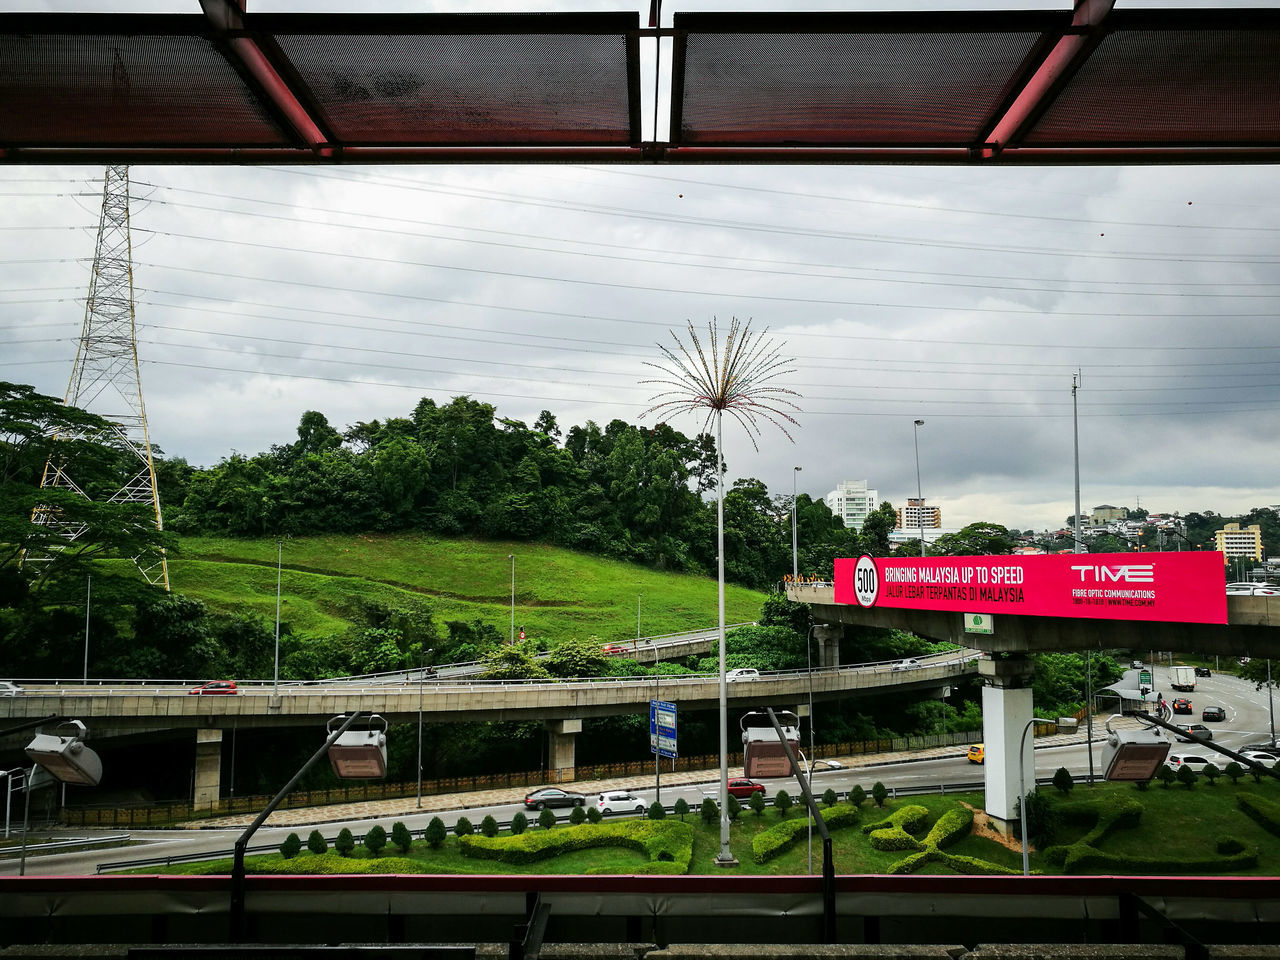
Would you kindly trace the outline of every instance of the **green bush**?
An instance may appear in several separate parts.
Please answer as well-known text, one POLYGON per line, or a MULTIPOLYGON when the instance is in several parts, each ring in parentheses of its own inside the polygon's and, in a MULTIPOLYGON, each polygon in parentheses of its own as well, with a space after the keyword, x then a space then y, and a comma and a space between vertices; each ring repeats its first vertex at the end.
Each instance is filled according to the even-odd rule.
POLYGON ((838 797, 836 791, 829 787, 822 795, 821 800, 824 806, 829 808, 834 806, 838 801, 838 797))
POLYGON ((523 811, 518 811, 512 818, 510 826, 510 833, 513 835, 520 835, 526 832, 528 825, 528 819, 523 811))
POLYGON ((781 817, 786 818, 790 809, 793 805, 792 799, 786 790, 779 789, 776 793, 772 804, 777 808, 781 817))
POLYGON ((393 826, 391 833, 391 838, 392 842, 402 854, 407 854, 412 849, 412 837, 410 832, 406 825, 402 822, 397 821, 393 826))
POLYGON ((666 816, 666 812, 664 806, 656 800, 648 807, 647 815, 649 820, 658 821, 664 820, 666 816))
POLYGON ((375 825, 365 833, 364 842, 365 847, 376 857, 386 845, 387 841, 387 835, 385 829, 380 825, 375 825))
POLYGON ((742 809, 742 805, 736 796, 729 795, 727 802, 727 814, 730 821, 735 822, 740 817, 742 809))
POLYGON ((539 814, 537 821, 538 826, 544 830, 549 830, 556 824, 557 819, 553 811, 549 808, 544 808, 539 814))
POLYGON ((1065 767, 1060 767, 1055 771, 1052 781, 1052 785, 1064 795, 1069 794, 1074 787, 1074 780, 1069 770, 1065 767))
POLYGON ((482 820, 480 826, 480 832, 487 837, 493 837, 498 835, 499 831, 498 821, 491 815, 486 815, 482 820))
POLYGON ((334 842, 334 849, 343 857, 349 857, 355 847, 355 842, 354 837, 349 828, 342 828, 334 842))
POLYGON ((1188 764, 1181 764, 1177 773, 1177 781, 1183 785, 1190 790, 1198 779, 1196 772, 1188 764))
POLYGON ((703 800, 700 809, 700 817, 704 823, 711 824, 718 822, 719 818, 719 811, 717 803, 712 798, 708 797, 703 800))
POLYGON ((474 828, 470 820, 465 816, 459 818, 454 827, 453 831, 459 838, 473 834, 474 828))
MULTIPOLYGON (((1026 823, 1029 842, 1038 848, 1042 848, 1052 843, 1058 828, 1058 814, 1044 793, 1036 791, 1027 794, 1025 798, 1026 808, 1026 823)), ((1015 812, 1018 817, 1015 828, 1017 835, 1021 837, 1022 800, 1015 802, 1015 812)))
POLYGON ((302 842, 296 833, 290 833, 280 845, 279 850, 282 857, 287 860, 292 859, 302 850, 302 842))
POLYGON ((971 832, 974 817, 972 810, 966 807, 956 807, 945 812, 935 823, 923 841, 926 846, 935 846, 941 849, 960 841, 971 832))
POLYGON ((587 816, 585 809, 581 806, 574 806, 570 812, 569 821, 571 825, 580 825, 586 822, 587 816))
POLYGON ((424 838, 431 849, 439 849, 445 841, 447 835, 445 826, 442 820, 438 816, 432 818, 424 832, 424 838))
POLYGON ((921 831, 927 823, 929 814, 927 808, 917 805, 906 805, 893 812, 888 818, 863 827, 863 832, 870 835, 870 842, 874 849, 885 851, 921 850, 923 845, 910 834, 921 831))
POLYGON ((748 805, 757 817, 762 816, 767 806, 764 796, 763 791, 754 791, 748 799, 748 805))
POLYGON ((861 804, 866 798, 866 793, 864 789, 861 785, 856 785, 848 792, 848 800, 855 808, 859 808, 861 804))
POLYGON ((1222 770, 1213 763, 1208 763, 1202 771, 1203 775, 1209 782, 1210 786, 1216 785, 1216 779, 1222 775, 1222 770))
MULTIPOLYGON (((783 821, 756 834, 752 841, 752 853, 754 861, 762 864, 786 851, 803 837, 807 836, 809 820, 797 818, 783 821)), ((830 831, 854 825, 859 821, 859 811, 850 806, 824 813, 823 819, 830 831)))
POLYGON ((1173 768, 1166 764, 1162 764, 1157 772, 1157 776, 1161 781, 1164 788, 1168 789, 1176 779, 1177 775, 1173 768))
POLYGON ((1256 795, 1248 793, 1241 793, 1236 796, 1237 806, 1248 816, 1256 822, 1265 830, 1273 835, 1280 836, 1280 805, 1256 795))
POLYGON ((1228 765, 1223 772, 1226 777, 1231 780, 1234 787, 1245 772, 1237 762, 1233 761, 1228 765))
POLYGON ((677 799, 673 807, 674 814, 683 822, 685 817, 690 811, 689 805, 685 799, 682 797, 677 799))
POLYGON ((317 830, 312 830, 308 836, 307 847, 312 854, 319 855, 325 854, 329 848, 322 834, 317 830))
POLYGON ((876 806, 882 808, 888 796, 888 791, 881 781, 877 781, 873 786, 871 794, 876 806))
POLYGON ((589 822, 593 824, 597 824, 601 822, 603 818, 603 815, 598 807, 594 805, 586 809, 586 817, 589 822))
POLYGON ((674 821, 626 820, 578 827, 572 830, 560 830, 494 838, 470 836, 460 840, 460 850, 464 856, 480 859, 489 859, 512 864, 529 864, 574 851, 592 848, 613 846, 636 850, 647 855, 650 861, 640 873, 686 873, 692 855, 693 831, 692 826, 674 821))

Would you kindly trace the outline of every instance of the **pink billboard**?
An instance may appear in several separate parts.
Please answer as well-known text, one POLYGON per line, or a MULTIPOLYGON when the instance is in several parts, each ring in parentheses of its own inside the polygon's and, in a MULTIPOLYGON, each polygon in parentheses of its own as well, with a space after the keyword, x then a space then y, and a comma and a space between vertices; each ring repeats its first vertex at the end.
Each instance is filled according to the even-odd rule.
POLYGON ((1227 623, 1225 572, 1220 552, 1176 552, 1166 553, 1083 554, 1018 556, 970 556, 923 558, 852 558, 835 560, 835 599, 837 603, 969 613, 995 613, 1039 616, 1205 623, 1227 623))

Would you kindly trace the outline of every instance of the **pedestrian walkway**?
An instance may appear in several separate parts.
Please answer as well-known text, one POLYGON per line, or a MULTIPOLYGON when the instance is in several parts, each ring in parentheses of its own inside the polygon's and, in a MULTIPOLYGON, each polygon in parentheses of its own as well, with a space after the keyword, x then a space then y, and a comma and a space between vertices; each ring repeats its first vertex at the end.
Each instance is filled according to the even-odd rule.
MULTIPOLYGON (((526 793, 539 788, 535 785, 523 790, 506 788, 423 796, 419 807, 417 797, 409 797, 279 810, 272 813, 264 827, 301 827, 333 822, 364 819, 393 818, 513 803, 521 800, 526 793)), ((838 761, 853 772, 894 764, 931 759, 966 757, 965 746, 945 746, 907 751, 826 758, 838 761)), ((651 776, 632 776, 603 781, 568 781, 545 785, 592 794, 607 789, 631 789, 649 793, 655 785, 651 776)), ((709 796, 717 784, 718 770, 705 770, 662 773, 663 787, 705 784, 709 796)), ((253 813, 194 821, 184 825, 189 829, 212 829, 247 826, 257 817, 253 813)), ((1078 732, 1036 738, 1038 748, 1084 743, 1086 735, 1083 726, 1078 732)), ((1095 743, 1106 734, 1100 722, 1094 722, 1095 743)), ((741 767, 729 769, 730 777, 744 775, 741 767)), ((980 779, 979 771, 975 770, 975 779, 980 779)), ((871 783, 863 785, 869 791, 871 783)))

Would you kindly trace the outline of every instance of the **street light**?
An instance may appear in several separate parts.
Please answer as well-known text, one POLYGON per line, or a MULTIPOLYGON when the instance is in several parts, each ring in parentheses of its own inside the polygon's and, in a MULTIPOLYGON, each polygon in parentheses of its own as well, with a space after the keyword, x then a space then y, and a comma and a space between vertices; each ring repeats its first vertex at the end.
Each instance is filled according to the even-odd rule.
POLYGON ((514 611, 515 593, 515 559, 514 554, 508 555, 507 559, 511 562, 511 603, 510 608, 511 612, 510 635, 510 643, 514 646, 515 638, 514 611))
MULTIPOLYGON (((809 760, 810 770, 815 756, 814 739, 814 718, 813 687, 811 645, 812 641, 812 634, 817 625, 811 622, 806 637, 807 676, 808 682, 809 738, 810 742, 809 760)), ((808 873, 812 875, 812 842, 813 820, 810 816, 808 828, 808 873)))
POLYGON ((915 419, 914 423, 913 436, 915 443, 915 454, 917 478, 917 491, 918 495, 917 506, 920 529, 920 554, 923 559, 925 555, 924 524, 924 516, 923 512, 924 504, 922 493, 918 444, 918 428, 926 422, 922 419, 915 419))
POLYGON ((90 601, 91 603, 91 575, 87 575, 86 605, 85 624, 84 661, 84 669, 83 682, 87 684, 88 663, 89 655, 90 601))
POLYGON ((793 466, 792 527, 793 567, 793 582, 798 582, 798 531, 797 508, 796 475, 803 469, 799 466, 793 466))
POLYGON ((422 752, 423 730, 423 682, 426 669, 424 660, 435 651, 432 647, 423 653, 419 666, 418 730, 417 755, 417 808, 421 809, 422 803, 422 752))
POLYGON ((280 607, 281 603, 281 572, 282 550, 282 540, 278 540, 277 587, 275 624, 275 641, 273 687, 273 696, 278 696, 279 660, 280 607))
POLYGON ((1035 723, 1058 724, 1060 728, 1068 732, 1074 732, 1078 723, 1073 717, 1069 724, 1064 721, 1068 718, 1057 721, 1036 717, 1032 717, 1024 727, 1020 741, 1019 758, 1019 782, 1020 786, 1019 799, 1023 870, 1023 876, 1029 876, 1029 859, 1026 814, 1025 765, 1025 745, 1027 733, 1035 723))
MULTIPOLYGON (((84 724, 76 719, 60 723, 58 727, 70 727, 73 731, 65 735, 37 733, 25 749, 27 756, 48 775, 60 782, 97 787, 102 777, 102 763, 97 753, 83 743, 88 735, 84 724)), ((37 767, 33 766, 25 779, 26 792, 22 846, 21 850, 19 876, 25 876, 25 866, 31 790, 36 786, 35 775, 37 767)))

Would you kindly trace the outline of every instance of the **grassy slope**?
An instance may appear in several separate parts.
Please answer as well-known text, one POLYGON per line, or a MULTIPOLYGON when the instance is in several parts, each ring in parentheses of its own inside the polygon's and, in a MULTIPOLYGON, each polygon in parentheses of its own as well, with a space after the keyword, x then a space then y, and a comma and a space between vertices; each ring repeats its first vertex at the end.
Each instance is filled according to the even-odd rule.
MULTIPOLYGON (((556 640, 594 634, 607 641, 635 637, 637 598, 640 594, 640 629, 647 636, 714 625, 717 617, 716 582, 711 579, 659 571, 538 544, 445 539, 416 534, 297 537, 283 543, 282 618, 298 636, 312 636, 344 630, 360 597, 393 603, 409 595, 431 598, 437 621, 483 619, 506 633, 510 623, 511 565, 507 555, 515 554, 516 627, 523 626, 529 637, 556 640)), ((184 539, 170 562, 172 588, 221 608, 243 606, 274 620, 277 546, 274 539, 246 540, 202 537, 184 539)), ((731 623, 757 619, 763 594, 731 585, 726 592, 726 618, 731 623)))

